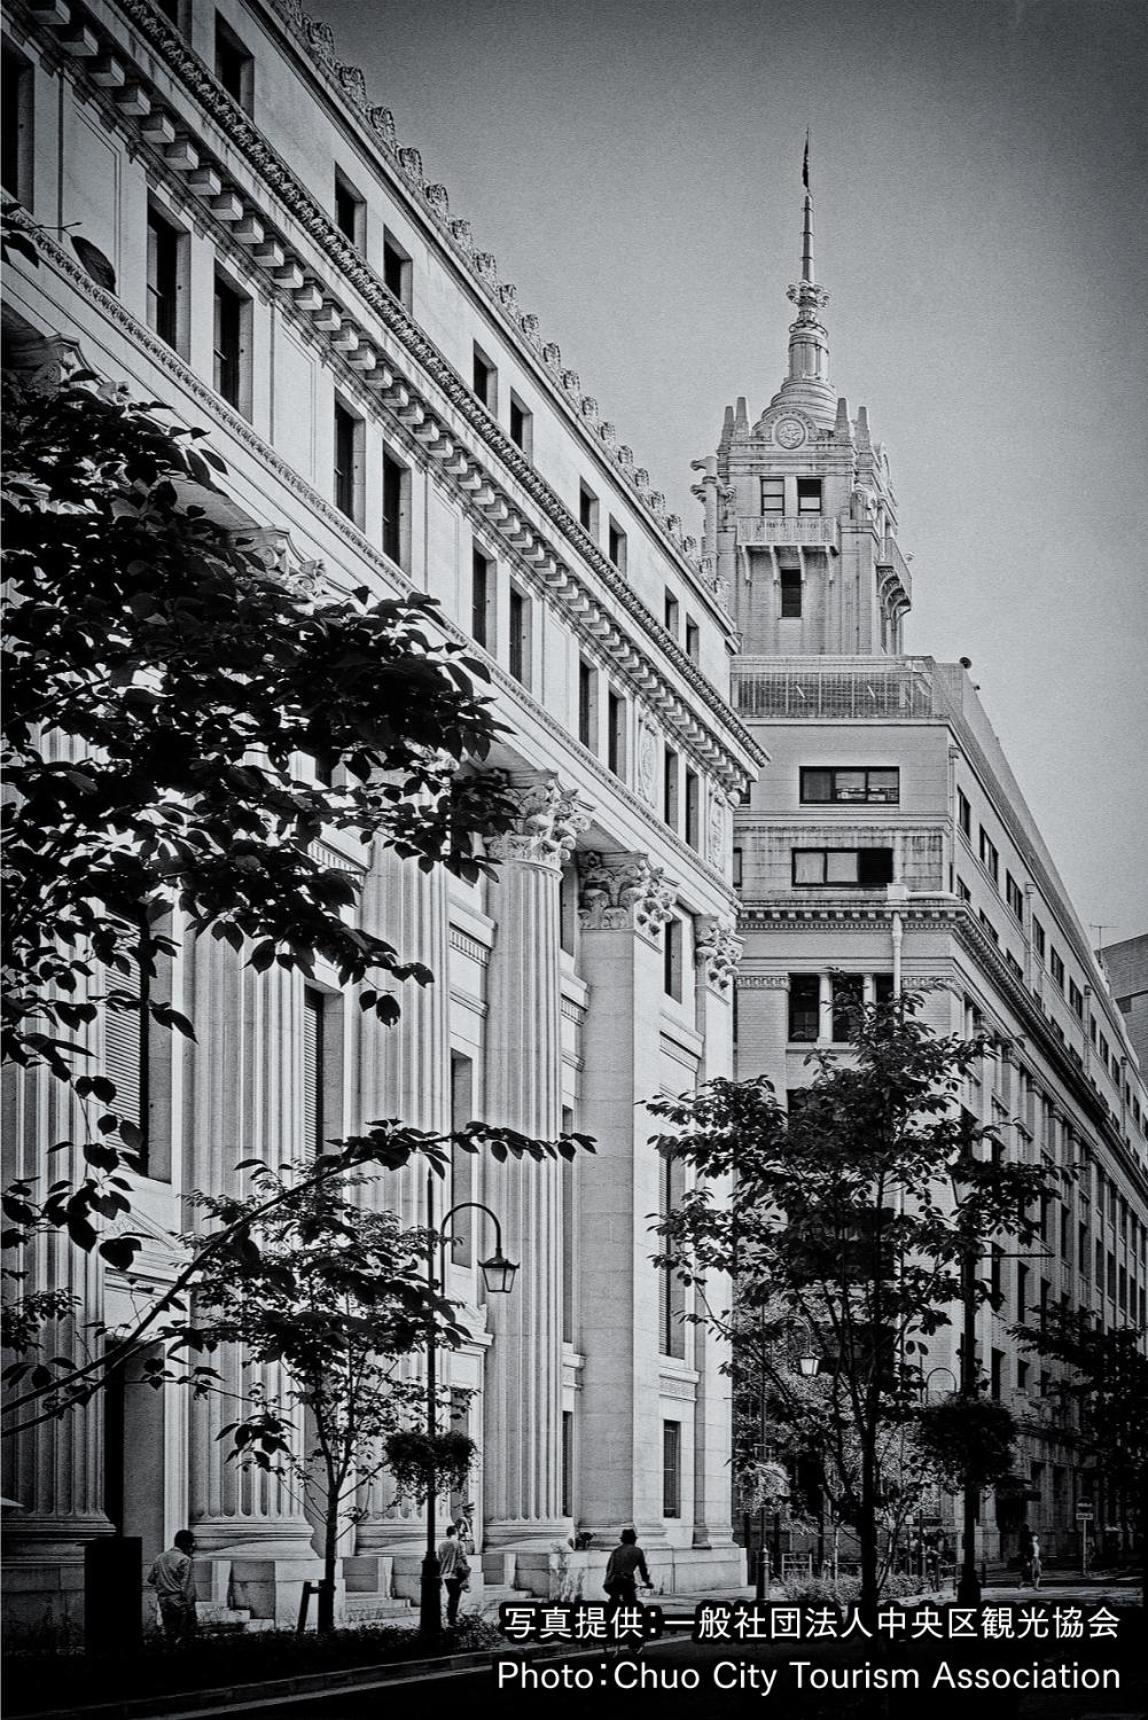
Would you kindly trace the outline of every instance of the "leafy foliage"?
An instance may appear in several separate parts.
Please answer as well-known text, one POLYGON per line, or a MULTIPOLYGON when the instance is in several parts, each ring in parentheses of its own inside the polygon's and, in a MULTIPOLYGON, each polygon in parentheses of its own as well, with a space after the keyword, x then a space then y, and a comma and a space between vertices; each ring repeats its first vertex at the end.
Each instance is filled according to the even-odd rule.
MULTIPOLYGON (((922 996, 907 993, 891 1002, 855 1009, 851 1060, 812 1053, 813 1080, 787 1113, 764 1076, 740 1082, 716 1080, 688 1095, 652 1102, 649 1109, 669 1126, 652 1144, 694 1168, 695 1185, 657 1228, 665 1241, 660 1261, 701 1289, 706 1319, 734 1344, 734 1369, 745 1365, 746 1326, 775 1316, 778 1303, 819 1357, 823 1376, 821 1422, 812 1449, 823 1457, 842 1514, 859 1532, 866 1606, 876 1606, 878 1520, 882 1502, 880 1445, 888 1430, 913 1419, 919 1385, 918 1363, 929 1337, 946 1325, 962 1290, 962 1262, 1000 1238, 1035 1239, 1038 1227, 1029 1210, 1056 1167, 1008 1163, 993 1129, 976 1123, 960 1106, 961 1084, 987 1049, 987 1042, 934 1034, 921 1018, 922 996), (736 1306, 725 1285, 736 1285, 736 1306)), ((993 1291, 977 1276, 973 1293, 986 1302, 993 1291)))
POLYGON ((410 1498, 420 1505, 426 1502, 429 1489, 458 1491, 464 1487, 477 1455, 477 1445, 468 1436, 453 1430, 438 1431, 433 1436, 418 1428, 399 1429, 388 1435, 385 1442, 386 1465, 396 1481, 398 1495, 410 1498))
POLYGON ((916 1436, 938 1477, 953 1490, 968 1485, 978 1492, 1003 1480, 1011 1472, 1017 1434, 1015 1419, 1003 1404, 982 1396, 966 1397, 954 1394, 944 1400, 923 1407, 918 1414, 916 1436))
POLYGON ((95 376, 79 372, 54 394, 5 384, 4 570, 8 595, 4 767, 10 792, 4 808, 6 986, 0 1028, 5 1059, 48 1069, 81 1099, 85 1138, 53 1148, 74 1150, 85 1165, 79 1180, 26 1177, 6 1192, 4 1243, 18 1246, 40 1227, 65 1230, 74 1244, 125 1267, 139 1245, 131 1235, 101 1236, 101 1224, 129 1213, 129 1185, 120 1173, 140 1147, 139 1130, 117 1114, 114 1083, 85 1069, 84 1033, 99 1014, 147 1013, 158 1027, 192 1035, 193 1025, 154 991, 158 960, 172 952, 168 916, 178 907, 190 932, 223 938, 259 970, 276 964, 308 975, 321 956, 383 1022, 398 1015, 394 981, 429 982, 431 974, 352 921, 359 878, 326 862, 318 838, 335 829, 360 842, 365 862, 378 841, 426 869, 440 864, 468 879, 482 869, 481 836, 506 827, 513 814, 497 773, 476 774, 499 728, 475 685, 488 679, 482 663, 442 637, 430 599, 305 595, 276 571, 254 541, 210 516, 235 517, 215 486, 223 463, 191 432, 171 427, 161 407, 99 392, 95 376), (305 754, 331 770, 308 771, 305 754))

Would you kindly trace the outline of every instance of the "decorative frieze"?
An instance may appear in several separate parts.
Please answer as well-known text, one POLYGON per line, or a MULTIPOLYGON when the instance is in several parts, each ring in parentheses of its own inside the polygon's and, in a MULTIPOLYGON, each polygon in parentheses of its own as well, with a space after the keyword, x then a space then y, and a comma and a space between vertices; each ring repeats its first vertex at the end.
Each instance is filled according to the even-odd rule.
POLYGON ((710 984, 720 991, 728 989, 741 957, 743 944, 737 933, 732 917, 705 914, 696 920, 695 959, 710 984))
POLYGON ((579 856, 579 922, 587 930, 637 929, 654 936, 671 916, 676 899, 676 890, 665 878, 664 869, 651 863, 645 853, 622 852, 610 853, 588 852, 579 856))

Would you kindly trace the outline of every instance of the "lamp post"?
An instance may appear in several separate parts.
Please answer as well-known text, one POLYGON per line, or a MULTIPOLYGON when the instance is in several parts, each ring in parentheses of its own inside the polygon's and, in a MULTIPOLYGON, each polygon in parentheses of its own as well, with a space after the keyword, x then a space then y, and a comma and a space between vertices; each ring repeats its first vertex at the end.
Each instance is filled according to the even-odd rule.
MULTIPOLYGON (((438 1635, 442 1628, 440 1579, 436 1540, 436 1499, 437 1477, 434 1464, 434 1445, 437 1429, 437 1370, 436 1331, 433 1309, 428 1318, 427 1361, 426 1430, 429 1446, 427 1478, 426 1547, 421 1571, 420 1594, 420 1632, 427 1636, 438 1635)), ((469 1209, 479 1210, 487 1214, 495 1228, 495 1251, 489 1259, 478 1261, 487 1293, 510 1293, 518 1266, 503 1255, 500 1222, 492 1210, 481 1202, 463 1202, 455 1205, 446 1213, 436 1232, 437 1250, 433 1241, 428 1251, 427 1282, 432 1297, 445 1290, 445 1258, 450 1222, 458 1212, 469 1209), (438 1256, 438 1268, 436 1280, 436 1251, 438 1256)), ((433 1173, 427 1173, 427 1203, 428 1225, 434 1229, 433 1212, 434 1192, 433 1173)))

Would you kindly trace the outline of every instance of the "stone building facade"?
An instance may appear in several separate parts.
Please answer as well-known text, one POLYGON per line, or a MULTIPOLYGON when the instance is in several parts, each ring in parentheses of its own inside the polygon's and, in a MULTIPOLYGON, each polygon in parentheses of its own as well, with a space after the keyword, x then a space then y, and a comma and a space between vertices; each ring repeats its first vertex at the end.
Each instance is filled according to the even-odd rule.
MULTIPOLYGON (((38 1282, 74 1289, 87 1319, 122 1321, 144 1290, 169 1283, 190 1190, 232 1188, 239 1160, 281 1162, 382 1115, 434 1130, 474 1116, 550 1139, 571 1126, 597 1138, 597 1155, 572 1165, 460 1165, 446 1199, 483 1201, 498 1214, 519 1287, 484 1304, 474 1263, 488 1241, 477 1213, 447 1272, 472 1340, 444 1363, 483 1461, 469 1503, 489 1584, 549 1593, 556 1543, 584 1530, 595 1562, 626 1522, 637 1526, 656 1579, 680 1590, 738 1581, 743 1559, 730 1534, 728 1389, 715 1345, 677 1317, 688 1305, 650 1261, 664 1177, 641 1101, 731 1070, 736 901, 731 878, 732 810, 764 757, 728 704, 735 629, 708 561, 472 233, 334 46, 330 30, 293 3, 14 2, 4 13, 4 184, 33 220, 40 266, 10 269, 4 327, 9 360, 45 383, 79 364, 207 431, 228 466, 219 517, 245 536, 257 530, 282 570, 339 591, 428 592, 441 602, 449 636, 485 653, 505 733, 491 762, 509 773, 522 821, 497 849, 497 878, 466 886, 331 836, 329 863, 359 874, 361 923, 434 972, 432 987, 407 986, 400 1024, 387 1030, 349 1004, 334 975, 254 974, 223 944, 179 934, 170 994, 196 1025, 196 1043, 166 1038, 151 1054, 147 1168, 132 1199, 148 1240, 131 1281, 62 1245, 44 1246, 33 1263, 38 1282)), ((276 1478, 238 1474, 216 1442, 224 1404, 134 1389, 132 1379, 9 1444, 4 1493, 19 1506, 7 1533, 10 1611, 21 1621, 77 1615, 84 1543, 117 1531, 142 1537, 146 1560, 186 1523, 200 1541, 203 1603, 289 1621, 316 1566, 311 1524, 276 1478)), ((416 1591, 421 1524, 382 1489, 344 1543, 342 1608, 365 1617, 416 1591)), ((9 1090, 9 1150, 24 1169, 69 1131, 66 1098, 38 1078, 9 1090)), ((128 1092, 133 1072, 102 1023, 91 1049, 128 1092)), ((428 1218, 419 1178, 402 1174, 391 1191, 409 1223, 428 1218)))
MULTIPOLYGON (((968 665, 903 654, 902 622, 911 602, 911 574, 897 540, 897 505, 887 455, 861 406, 854 417, 828 381, 827 293, 815 280, 810 196, 786 379, 752 424, 743 399, 728 414, 700 486, 720 584, 731 592, 742 648, 734 667, 734 707, 772 761, 735 815, 734 876, 741 898, 736 1059, 738 1077, 767 1073, 782 1094, 808 1083, 807 1053, 841 1044, 848 1032, 847 1001, 901 988, 925 990, 927 1019, 941 1032, 988 1032, 998 1044, 961 1097, 979 1122, 995 1124, 1017 1157, 1078 1167, 1077 1181, 1043 1203, 1041 1244, 1026 1258, 992 1258, 983 1264, 1004 1301, 978 1317, 978 1359, 992 1394, 1010 1407, 1024 1429, 1015 1474, 983 1514, 982 1551, 1015 1556, 1022 1522, 1039 1528, 1049 1557, 1076 1550, 1076 1505, 1095 1490, 1083 1472, 1068 1407, 1057 1397, 1057 1369, 1025 1352, 1008 1332, 1014 1321, 1039 1321, 1048 1305, 1087 1310, 1106 1326, 1145 1323, 1148 1279, 1148 1097, 1111 978, 1097 961, 977 696, 968 665)), ((959 1315, 931 1343, 921 1387, 936 1396, 957 1383, 959 1315)), ((1117 1501, 1097 1501, 1097 1526, 1118 1536, 1126 1524, 1117 1501)))

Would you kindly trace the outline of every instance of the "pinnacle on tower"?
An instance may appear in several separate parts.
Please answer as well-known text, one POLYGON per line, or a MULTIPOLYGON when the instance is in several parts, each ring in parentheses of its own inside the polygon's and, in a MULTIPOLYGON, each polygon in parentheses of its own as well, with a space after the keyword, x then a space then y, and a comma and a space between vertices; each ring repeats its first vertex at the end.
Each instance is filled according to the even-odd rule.
POLYGON ((822 426, 828 428, 834 421, 836 398, 829 380, 828 366, 829 352, 827 331, 820 320, 820 314, 830 297, 826 289, 816 283, 813 238, 813 201, 810 170, 810 137, 807 131, 802 173, 804 189, 801 279, 788 288, 788 297, 797 307, 797 318, 790 328, 788 375, 770 406, 789 405, 801 407, 822 426))

